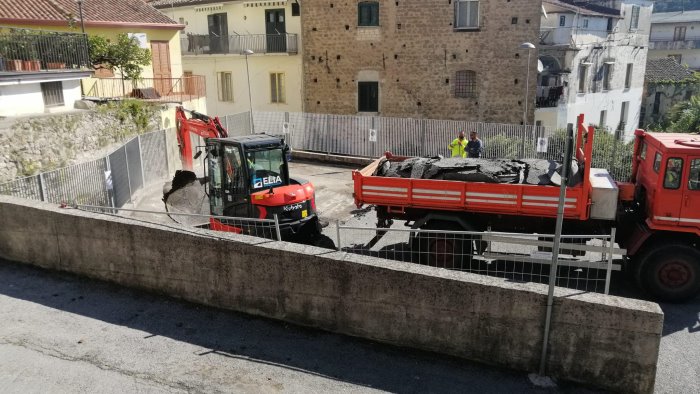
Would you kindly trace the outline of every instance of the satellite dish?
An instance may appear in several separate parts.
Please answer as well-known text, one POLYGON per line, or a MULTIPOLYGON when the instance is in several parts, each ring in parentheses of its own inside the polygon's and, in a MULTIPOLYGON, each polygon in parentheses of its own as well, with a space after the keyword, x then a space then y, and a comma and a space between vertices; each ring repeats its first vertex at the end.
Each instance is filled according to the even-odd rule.
POLYGON ((541 60, 538 59, 538 63, 537 68, 538 73, 540 73, 544 70, 544 66, 541 60))

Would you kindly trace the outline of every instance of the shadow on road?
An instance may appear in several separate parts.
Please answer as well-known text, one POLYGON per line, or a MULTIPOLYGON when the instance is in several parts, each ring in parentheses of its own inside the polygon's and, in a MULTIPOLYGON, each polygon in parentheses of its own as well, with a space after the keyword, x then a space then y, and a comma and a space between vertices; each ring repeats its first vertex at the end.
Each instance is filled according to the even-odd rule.
MULTIPOLYGON (((143 340, 156 336, 162 336, 197 345, 209 349, 199 355, 212 354, 267 364, 363 386, 393 392, 479 392, 487 393, 520 392, 542 393, 552 391, 537 389, 529 383, 526 374, 482 365, 431 353, 389 346, 369 341, 296 326, 281 322, 183 302, 140 291, 126 289, 107 283, 80 278, 69 274, 47 271, 19 264, 0 261, 0 294, 40 304, 52 308, 147 332, 143 340)), ((592 391, 562 382, 556 392, 587 393, 592 391)))

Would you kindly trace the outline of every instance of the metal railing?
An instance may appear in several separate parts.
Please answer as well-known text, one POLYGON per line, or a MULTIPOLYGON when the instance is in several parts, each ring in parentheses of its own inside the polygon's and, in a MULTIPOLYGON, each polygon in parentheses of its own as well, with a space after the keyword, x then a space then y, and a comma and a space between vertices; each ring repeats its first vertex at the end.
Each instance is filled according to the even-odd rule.
POLYGON ((536 108, 542 108, 557 107, 562 96, 564 91, 564 86, 537 86, 536 103, 536 108))
POLYGON ((206 91, 205 76, 196 75, 175 78, 141 78, 134 80, 119 78, 95 78, 82 81, 83 85, 84 96, 105 99, 135 98, 161 102, 181 102, 206 97, 206 91))
POLYGON ((294 54, 298 53, 298 39, 297 34, 262 34, 219 36, 187 33, 186 37, 181 38, 182 55, 222 54, 242 54, 247 48, 256 53, 283 53, 294 54))
POLYGON ((120 207, 131 201, 135 193, 150 183, 169 178, 168 161, 174 159, 168 157, 166 133, 172 130, 161 130, 136 136, 106 157, 27 177, 0 184, 0 194, 54 203, 73 203, 97 206, 120 207))
POLYGON ((85 68, 89 65, 86 35, 81 34, 28 29, 20 29, 0 26, 0 72, 30 72, 72 70, 85 68))
MULTIPOLYGON (((292 149, 352 156, 375 158, 390 150, 394 155, 413 156, 424 156, 449 155, 448 145, 456 136, 458 131, 477 131, 484 147, 483 157, 509 159, 532 158, 554 160, 561 160, 565 144, 564 131, 548 127, 460 121, 347 115, 281 112, 256 112, 252 113, 256 132, 284 136, 292 149)), ((593 155, 593 167, 607 169, 616 180, 627 181, 631 173, 632 143, 624 141, 621 136, 599 130, 595 137, 593 155)), ((231 116, 244 119, 248 112, 231 116)), ((248 126, 239 121, 239 129, 248 126)))
POLYGON ((686 38, 682 40, 676 40, 672 38, 661 39, 659 38, 650 38, 649 43, 649 49, 654 50, 672 50, 695 49, 700 48, 700 38, 696 37, 686 38))

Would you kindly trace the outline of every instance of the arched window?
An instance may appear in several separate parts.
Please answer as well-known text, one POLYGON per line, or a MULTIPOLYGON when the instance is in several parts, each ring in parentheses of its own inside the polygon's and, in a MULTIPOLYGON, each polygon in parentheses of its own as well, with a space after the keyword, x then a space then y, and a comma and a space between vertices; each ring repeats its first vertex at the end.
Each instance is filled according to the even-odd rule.
POLYGON ((365 1, 358 3, 358 26, 379 26, 379 3, 376 1, 365 1))
POLYGON ((476 97, 476 72, 469 70, 461 70, 456 72, 455 85, 455 97, 462 98, 469 98, 476 97))

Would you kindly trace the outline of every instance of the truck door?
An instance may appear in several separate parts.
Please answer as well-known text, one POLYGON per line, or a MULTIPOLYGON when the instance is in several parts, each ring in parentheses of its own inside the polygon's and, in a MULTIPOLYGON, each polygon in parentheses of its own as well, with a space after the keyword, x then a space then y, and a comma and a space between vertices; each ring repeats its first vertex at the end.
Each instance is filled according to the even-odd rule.
POLYGON ((247 186, 247 179, 249 175, 245 172, 241 162, 242 154, 239 146, 233 145, 224 145, 223 165, 224 213, 225 216, 246 217, 250 216, 249 192, 247 186))
POLYGON ((685 182, 686 190, 684 190, 683 200, 681 208, 680 223, 681 225, 692 226, 700 226, 700 157, 688 157, 688 175, 687 182, 685 182))
POLYGON ((679 157, 669 157, 664 163, 661 182, 661 190, 655 194, 654 201, 654 219, 675 224, 679 222, 684 191, 682 185, 684 160, 679 157))

